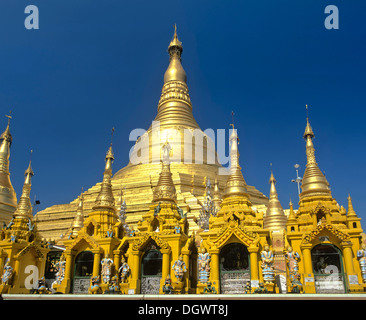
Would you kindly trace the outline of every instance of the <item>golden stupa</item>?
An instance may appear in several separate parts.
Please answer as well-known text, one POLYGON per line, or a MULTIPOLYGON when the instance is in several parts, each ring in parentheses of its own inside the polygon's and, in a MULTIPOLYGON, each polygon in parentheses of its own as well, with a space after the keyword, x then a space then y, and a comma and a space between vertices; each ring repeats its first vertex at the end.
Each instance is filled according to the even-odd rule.
MULTIPOLYGON (((116 199, 120 196, 123 189, 123 199, 127 206, 127 222, 132 228, 136 227, 139 220, 149 209, 149 205, 153 199, 153 191, 158 182, 161 165, 160 161, 162 145, 168 141, 171 148, 171 172, 177 195, 177 204, 187 215, 191 231, 199 228, 195 221, 198 216, 204 199, 207 180, 216 181, 216 188, 222 195, 229 175, 219 174, 219 170, 227 170, 220 165, 214 145, 209 137, 199 126, 193 117, 192 108, 187 82, 187 76, 181 63, 181 57, 183 50, 182 44, 179 40, 176 29, 168 48, 170 59, 169 65, 164 75, 164 82, 157 110, 157 114, 150 128, 138 139, 130 156, 129 164, 115 173, 111 180, 113 193, 116 199), (203 152, 197 157, 196 147, 203 152)), ((37 213, 36 219, 39 232, 46 239, 60 240, 60 235, 67 233, 77 212, 79 201, 76 197, 71 203, 55 205, 37 213)), ((83 211, 85 218, 90 213, 102 184, 98 183, 83 193, 83 211)), ((247 184, 246 188, 252 204, 265 211, 269 199, 254 187, 247 184)))
POLYGON ((8 223, 12 216, 17 206, 17 199, 16 194, 10 180, 9 163, 10 153, 10 149, 12 142, 12 136, 10 132, 10 122, 11 116, 7 116, 8 120, 7 126, 4 132, 0 136, 0 223, 8 223))

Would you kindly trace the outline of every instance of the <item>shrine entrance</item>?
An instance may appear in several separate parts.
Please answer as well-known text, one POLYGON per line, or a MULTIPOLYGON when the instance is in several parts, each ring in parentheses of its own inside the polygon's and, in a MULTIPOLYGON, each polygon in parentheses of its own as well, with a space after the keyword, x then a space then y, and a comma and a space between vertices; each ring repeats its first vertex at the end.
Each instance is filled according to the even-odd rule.
POLYGON ((345 278, 342 260, 342 256, 340 250, 336 247, 330 244, 321 244, 316 246, 312 249, 311 253, 314 275, 316 293, 345 293, 345 278))
POLYGON ((159 294, 161 275, 162 277, 162 254, 155 246, 151 246, 151 248, 146 251, 142 258, 141 269, 141 294, 159 294))
POLYGON ((90 251, 83 251, 76 256, 75 263, 72 292, 75 294, 84 294, 88 293, 88 289, 90 285, 90 281, 93 271, 94 254, 90 251))
POLYGON ((243 244, 239 243, 232 243, 225 246, 221 249, 219 258, 220 260, 220 293, 225 294, 243 294, 246 283, 251 280, 250 273, 250 264, 249 255, 247 249, 243 244))

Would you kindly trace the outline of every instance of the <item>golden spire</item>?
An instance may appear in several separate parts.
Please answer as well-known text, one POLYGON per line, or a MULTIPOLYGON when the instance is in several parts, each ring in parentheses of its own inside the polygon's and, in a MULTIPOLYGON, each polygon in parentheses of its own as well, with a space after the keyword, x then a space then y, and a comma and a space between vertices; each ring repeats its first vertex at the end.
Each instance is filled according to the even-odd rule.
POLYGON ((273 174, 272 167, 271 172, 269 183, 270 183, 270 197, 268 207, 265 215, 263 219, 264 224, 264 228, 267 228, 271 230, 280 230, 285 228, 287 219, 285 215, 282 207, 279 200, 275 185, 276 181, 273 174))
POLYGON ((229 141, 230 139, 230 174, 226 184, 225 192, 222 198, 226 198, 230 196, 237 195, 243 195, 248 197, 247 190, 247 185, 242 174, 240 165, 239 164, 238 140, 237 131, 234 127, 234 124, 231 125, 233 129, 229 141))
POLYGON ((0 137, 0 198, 0 205, 3 204, 10 207, 9 209, 9 213, 13 213, 17 205, 16 194, 10 180, 9 164, 10 152, 10 147, 12 143, 12 137, 10 131, 10 124, 11 116, 9 115, 5 115, 8 119, 7 127, 0 137))
POLYGON ((164 83, 160 99, 158 105, 158 113, 154 121, 160 121, 160 127, 165 126, 179 125, 187 127, 198 128, 199 127, 192 114, 192 105, 190 99, 187 83, 187 77, 181 63, 181 56, 183 51, 182 42, 178 39, 176 26, 175 25, 174 35, 172 40, 169 45, 168 50, 170 58, 170 63, 164 75, 164 83))
POLYGON ((10 121, 12 117, 10 115, 6 115, 6 116, 8 119, 7 127, 6 127, 5 131, 1 134, 0 139, 1 141, 0 152, 9 152, 12 141, 12 136, 10 132, 10 121), (8 144, 5 144, 6 143, 8 144))
POLYGON ((14 217, 21 218, 31 218, 32 220, 32 206, 30 198, 31 184, 31 179, 34 174, 34 173, 31 166, 31 161, 30 159, 29 165, 26 171, 25 172, 25 179, 22 191, 22 194, 16 209, 14 213, 14 217))
MULTIPOLYGON (((104 173, 100 191, 96 199, 93 209, 101 209, 106 208, 115 210, 115 201, 112 190, 111 178, 112 176, 112 164, 114 160, 114 156, 112 148, 112 141, 107 152, 105 160, 106 161, 104 173)), ((112 132, 113 136, 114 129, 113 127, 112 132)))
MULTIPOLYGON (((331 195, 329 184, 323 173, 322 173, 317 164, 315 158, 315 151, 312 140, 314 138, 314 134, 309 122, 309 117, 307 117, 307 123, 304 134, 304 138, 306 141, 306 147, 307 163, 302 182, 302 191, 300 195, 300 200, 313 194, 320 195, 331 195)), ((306 108, 308 111, 308 107, 306 104, 306 108)))
POLYGON ((187 82, 187 77, 185 72, 180 62, 181 62, 181 56, 183 51, 182 42, 178 40, 176 24, 175 26, 174 35, 172 40, 169 45, 168 50, 170 57, 170 64, 164 75, 164 83, 167 83, 169 81, 181 81, 185 83, 187 82))
POLYGON ((76 237, 78 235, 78 231, 82 228, 84 224, 83 203, 84 198, 83 197, 83 189, 79 197, 79 201, 76 214, 73 221, 71 226, 71 230, 72 236, 76 237))
POLYGON ((159 177, 158 183, 154 190, 153 195, 153 202, 171 202, 176 203, 177 198, 176 195, 176 190, 172 178, 172 174, 170 170, 170 152, 171 148, 169 142, 166 142, 163 146, 163 151, 162 170, 159 177))
POLYGON ((351 196, 349 194, 348 196, 348 212, 347 216, 349 217, 353 216, 352 217, 358 216, 357 215, 353 207, 352 200, 351 196))

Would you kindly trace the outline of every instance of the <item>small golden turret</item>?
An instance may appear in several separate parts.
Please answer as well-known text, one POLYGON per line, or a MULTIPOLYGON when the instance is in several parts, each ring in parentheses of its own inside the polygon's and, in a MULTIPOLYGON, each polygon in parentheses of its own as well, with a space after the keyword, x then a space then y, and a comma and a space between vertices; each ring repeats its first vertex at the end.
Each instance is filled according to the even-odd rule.
POLYGON ((13 218, 28 218, 32 219, 33 215, 32 216, 32 211, 33 211, 31 202, 30 198, 31 184, 31 179, 34 174, 34 173, 31 166, 31 160, 27 169, 25 172, 25 179, 22 191, 22 195, 21 196, 18 204, 13 216, 15 217, 13 218))
POLYGON ((11 116, 7 116, 8 120, 7 126, 5 130, 0 137, 0 213, 10 214, 11 215, 14 211, 17 205, 17 201, 16 194, 10 180, 9 163, 10 153, 10 149, 12 142, 12 136, 10 132, 10 122, 11 116))
POLYGON ((84 225, 83 203, 84 198, 83 197, 83 193, 81 193, 80 197, 79 195, 79 200, 76 214, 72 223, 71 228, 71 234, 74 238, 75 237, 77 236, 79 231, 84 225))
POLYGON ((224 199, 231 196, 243 196, 248 197, 247 190, 247 185, 244 179, 239 163, 238 140, 237 131, 232 123, 233 129, 230 138, 230 175, 227 181, 224 195, 223 196, 224 199))
POLYGON ((349 194, 347 199, 348 201, 348 212, 347 214, 348 218, 351 217, 357 217, 357 215, 353 207, 352 200, 351 196, 349 194))
POLYGON ((296 215, 293 208, 293 204, 291 199, 290 198, 289 207, 289 211, 288 222, 292 222, 296 221, 296 215))
POLYGON ((112 148, 112 142, 106 154, 105 162, 106 161, 104 173, 100 191, 97 197, 94 205, 93 210, 97 209, 101 209, 105 208, 115 210, 115 201, 112 190, 111 178, 112 176, 112 164, 114 160, 114 156, 112 148))
POLYGON ((306 147, 307 163, 302 182, 302 191, 300 195, 300 200, 301 200, 312 195, 320 195, 331 196, 329 184, 323 173, 322 173, 317 164, 315 158, 315 151, 312 140, 314 138, 314 134, 309 122, 309 118, 307 116, 307 123, 304 134, 304 138, 306 141, 306 147))
POLYGON ((273 174, 273 172, 271 169, 270 181, 269 179, 270 187, 270 195, 269 204, 267 208, 266 214, 263 219, 264 224, 264 228, 272 230, 281 230, 285 228, 287 220, 286 216, 280 203, 275 185, 276 181, 273 174))
POLYGON ((153 195, 153 203, 160 202, 164 203, 169 202, 176 203, 177 199, 176 194, 176 190, 172 178, 172 174, 170 170, 170 152, 171 148, 169 143, 167 141, 163 147, 163 152, 162 169, 159 178, 158 183, 154 190, 153 195))

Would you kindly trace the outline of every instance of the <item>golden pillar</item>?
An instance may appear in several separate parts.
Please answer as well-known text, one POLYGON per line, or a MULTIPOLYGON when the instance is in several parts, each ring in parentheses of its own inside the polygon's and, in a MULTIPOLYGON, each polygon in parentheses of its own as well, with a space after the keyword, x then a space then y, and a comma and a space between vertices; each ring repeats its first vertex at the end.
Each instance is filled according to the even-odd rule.
POLYGON ((59 292, 65 293, 69 293, 71 287, 72 269, 72 264, 73 258, 72 251, 70 250, 65 250, 63 253, 66 259, 65 270, 65 274, 64 279, 57 290, 59 292))
POLYGON ((93 252, 94 254, 93 272, 93 277, 98 276, 100 272, 100 271, 101 254, 99 250, 95 252, 93 252))
MULTIPOLYGON (((14 257, 15 262, 14 264, 14 268, 13 275, 14 273, 13 280, 12 279, 13 286, 18 283, 19 279, 20 260, 20 258, 18 257, 14 257)), ((20 285, 21 284, 18 284, 18 288, 20 285)))
POLYGON ((209 250, 209 252, 211 255, 211 279, 212 285, 217 289, 215 290, 219 293, 220 284, 219 263, 219 254, 220 250, 215 247, 215 248, 209 250))
POLYGON ((0 271, 2 275, 3 273, 3 269, 5 264, 4 259, 6 262, 6 254, 2 249, 0 252, 1 252, 0 255, 0 271))
POLYGON ((164 282, 166 278, 170 272, 170 252, 171 252, 170 248, 166 249, 161 249, 162 257, 162 279, 164 282))
POLYGON ((311 254, 311 249, 312 245, 310 244, 305 244, 307 245, 302 245, 301 248, 303 257, 304 269, 304 273, 307 275, 311 275, 313 272, 311 254))
POLYGON ((138 251, 132 250, 129 259, 131 259, 131 263, 130 261, 129 264, 131 267, 131 280, 129 281, 130 285, 130 287, 128 288, 135 290, 135 294, 140 293, 140 278, 139 280, 140 272, 140 252, 138 251))
POLYGON ((171 249, 169 248, 165 248, 167 249, 161 249, 160 251, 162 254, 162 277, 160 281, 160 291, 159 289, 160 294, 163 293, 162 290, 165 280, 170 273, 170 257, 171 249))
POLYGON ((186 268, 187 270, 183 279, 184 283, 184 285, 186 293, 190 292, 189 291, 190 285, 190 276, 189 278, 190 272, 190 264, 189 262, 190 250, 186 249, 183 248, 181 252, 182 256, 183 256, 183 260, 186 266, 186 268))
POLYGON ((347 275, 353 275, 355 274, 353 262, 352 243, 350 242, 342 242, 343 254, 344 259, 345 263, 345 271, 347 275))
POLYGON ((118 271, 120 267, 121 257, 121 252, 119 250, 115 250, 113 251, 114 257, 114 263, 116 274, 117 276, 118 274, 118 280, 119 278, 119 273, 118 271))
POLYGON ((312 264, 311 251, 312 246, 309 242, 309 244, 305 244, 301 245, 302 254, 303 258, 304 270, 304 289, 305 293, 316 293, 315 286, 315 281, 314 277, 312 264))

